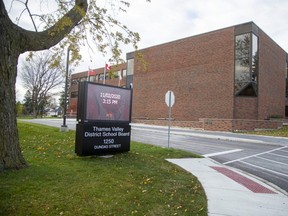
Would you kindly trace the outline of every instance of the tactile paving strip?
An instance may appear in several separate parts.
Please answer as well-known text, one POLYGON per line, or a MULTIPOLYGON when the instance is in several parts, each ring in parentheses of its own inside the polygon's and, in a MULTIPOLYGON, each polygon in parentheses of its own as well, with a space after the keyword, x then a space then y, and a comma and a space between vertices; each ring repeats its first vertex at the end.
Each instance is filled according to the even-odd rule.
POLYGON ((265 193, 274 194, 277 193, 265 187, 242 175, 231 170, 227 168, 223 167, 210 166, 210 167, 228 177, 240 184, 244 186, 248 189, 255 193, 265 193))

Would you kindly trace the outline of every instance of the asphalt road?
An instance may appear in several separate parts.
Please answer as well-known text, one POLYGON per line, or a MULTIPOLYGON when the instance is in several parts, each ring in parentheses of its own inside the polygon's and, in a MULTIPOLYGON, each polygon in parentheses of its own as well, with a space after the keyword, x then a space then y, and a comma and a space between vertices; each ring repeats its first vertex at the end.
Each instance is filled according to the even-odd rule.
MULTIPOLYGON (((288 193, 288 138, 278 138, 222 132, 212 132, 175 128, 171 128, 170 139, 170 143, 169 147, 180 149, 195 153, 212 159, 222 164, 229 166, 234 167, 258 177, 280 188, 288 193)), ((139 142, 156 145, 164 147, 168 147, 168 131, 166 127, 148 126, 132 124, 132 131, 131 139, 139 142)), ((45 119, 34 119, 29 121, 42 124, 59 127, 63 124, 63 121, 59 119, 53 119, 49 120, 45 119)), ((76 119, 67 119, 66 123, 67 123, 69 129, 75 130, 76 126, 76 119)))
MULTIPOLYGON (((219 163, 234 167, 251 174, 257 176, 270 183, 277 186, 288 193, 288 139, 282 138, 277 138, 261 136, 237 134, 233 133, 213 132, 188 130, 174 129, 171 130, 170 139, 170 147, 173 148, 181 149, 202 155, 202 156, 211 158, 219 163)), ((150 144, 168 147, 168 133, 166 128, 135 126, 132 129, 132 140, 150 144)))

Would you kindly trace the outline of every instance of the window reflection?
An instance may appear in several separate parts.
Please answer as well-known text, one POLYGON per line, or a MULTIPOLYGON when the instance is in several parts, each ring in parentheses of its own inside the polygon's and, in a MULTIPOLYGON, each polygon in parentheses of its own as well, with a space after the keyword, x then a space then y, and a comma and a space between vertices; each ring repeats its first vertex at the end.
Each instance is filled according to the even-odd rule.
POLYGON ((286 97, 288 97, 288 61, 286 61, 286 97))
POLYGON ((78 91, 74 91, 76 92, 71 92, 71 98, 77 98, 78 96, 78 91))
POLYGON ((245 34, 235 36, 235 94, 238 96, 257 96, 257 88, 258 66, 258 38, 255 34, 247 33, 245 34))
POLYGON ((252 72, 251 77, 252 75, 252 81, 256 83, 257 83, 258 71, 258 37, 253 34, 252 35, 252 72))

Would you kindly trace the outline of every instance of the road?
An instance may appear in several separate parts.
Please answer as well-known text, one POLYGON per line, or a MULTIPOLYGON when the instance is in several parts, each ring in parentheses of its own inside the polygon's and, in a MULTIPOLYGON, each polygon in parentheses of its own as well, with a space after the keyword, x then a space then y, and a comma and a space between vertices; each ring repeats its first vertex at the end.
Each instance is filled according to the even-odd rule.
MULTIPOLYGON (((222 164, 236 168, 261 178, 271 183, 288 192, 288 139, 284 138, 277 138, 261 136, 237 134, 233 133, 215 132, 188 130, 178 129, 171 129, 170 147, 184 150, 208 157, 222 164)), ((145 143, 166 147, 168 146, 167 129, 162 127, 145 127, 135 125, 132 129, 132 140, 145 143)))
MULTIPOLYGON (((184 150, 208 157, 222 164, 236 168, 251 174, 277 186, 288 193, 288 138, 280 138, 260 136, 223 132, 213 132, 175 128, 171 128, 170 141, 170 147, 184 150)), ((156 145, 164 147, 168 147, 168 135, 166 127, 150 126, 132 124, 132 131, 131 139, 139 142, 156 145)), ((42 124, 58 127, 60 128, 62 121, 58 119, 46 120, 48 119, 35 119, 30 121, 42 124)), ((75 130, 76 120, 74 119, 67 119, 67 124, 70 129, 75 130)))

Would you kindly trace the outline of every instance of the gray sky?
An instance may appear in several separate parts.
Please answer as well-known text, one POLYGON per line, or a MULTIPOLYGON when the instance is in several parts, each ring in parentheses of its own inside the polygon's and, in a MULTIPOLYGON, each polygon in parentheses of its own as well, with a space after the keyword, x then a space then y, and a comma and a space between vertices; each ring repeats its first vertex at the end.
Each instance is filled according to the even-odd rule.
MULTIPOLYGON (((227 27, 247 22, 252 21, 257 25, 265 32, 288 53, 288 27, 287 23, 288 17, 288 0, 152 0, 151 3, 147 3, 146 0, 133 0, 126 14, 116 14, 119 20, 126 24, 130 29, 139 33, 141 37, 141 41, 139 44, 139 49, 148 47, 183 38, 227 27)), ((93 68, 103 67, 107 59, 103 55, 96 52, 89 55, 87 50, 83 49, 84 57, 83 62, 73 71, 78 72, 83 71, 88 69, 88 67, 93 68)), ((133 50, 132 46, 123 47, 123 56, 125 59, 125 53, 133 50)), ((31 24, 28 19, 22 19, 21 25, 27 26, 31 24)), ((20 82, 17 80, 17 89, 21 89, 20 82)), ((16 6, 15 11, 11 10, 11 15, 15 14, 16 6)), ((11 2, 11 0, 4 0, 4 2, 11 2)), ((20 61, 24 58, 21 56, 20 61)))

